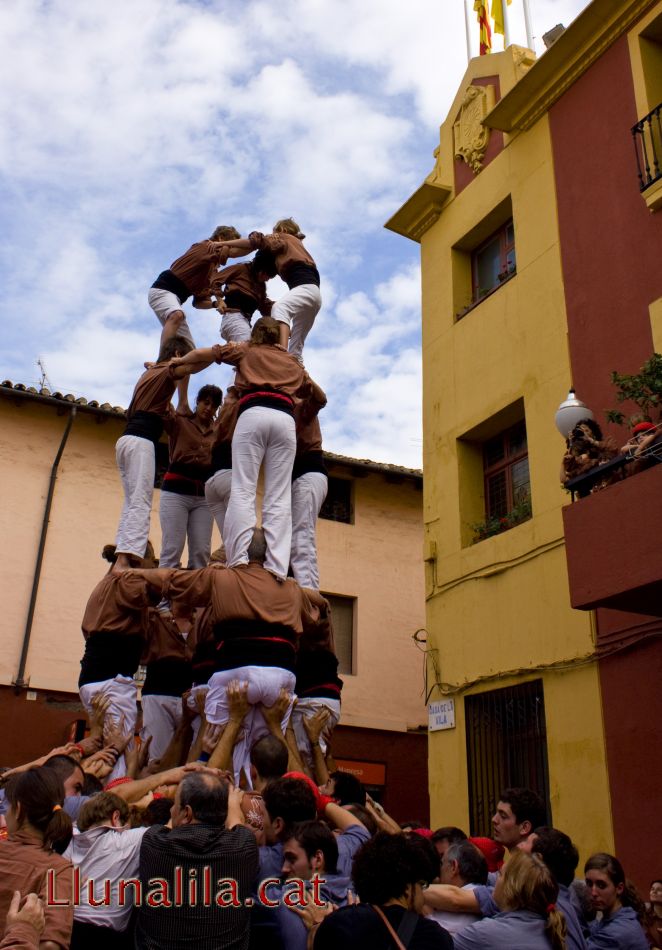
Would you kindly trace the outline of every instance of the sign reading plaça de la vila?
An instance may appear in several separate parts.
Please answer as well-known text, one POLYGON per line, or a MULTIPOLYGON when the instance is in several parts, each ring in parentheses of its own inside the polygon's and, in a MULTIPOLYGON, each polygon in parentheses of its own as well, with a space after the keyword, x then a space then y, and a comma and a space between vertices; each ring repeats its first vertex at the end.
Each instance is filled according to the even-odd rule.
POLYGON ((434 731, 455 728, 455 708, 453 699, 445 699, 447 700, 433 702, 429 704, 429 731, 434 731))

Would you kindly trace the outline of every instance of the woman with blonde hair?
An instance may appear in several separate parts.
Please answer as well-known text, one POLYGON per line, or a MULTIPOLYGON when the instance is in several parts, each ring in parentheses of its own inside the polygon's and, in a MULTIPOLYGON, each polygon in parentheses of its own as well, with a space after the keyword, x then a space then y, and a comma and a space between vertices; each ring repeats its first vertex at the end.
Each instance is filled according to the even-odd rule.
POLYGON ((510 858, 497 882, 494 892, 494 899, 502 911, 494 917, 483 919, 468 926, 454 937, 454 950, 551 950, 566 950, 566 923, 563 915, 556 907, 558 886, 546 865, 535 855, 518 851, 510 858))
POLYGON ((266 249, 273 255, 277 273, 288 286, 288 292, 275 302, 270 315, 279 323, 280 331, 279 342, 300 361, 305 340, 321 307, 320 278, 315 262, 302 243, 305 237, 296 221, 292 218, 277 220, 271 235, 253 230, 247 239, 226 241, 225 246, 233 251, 239 250, 266 249))

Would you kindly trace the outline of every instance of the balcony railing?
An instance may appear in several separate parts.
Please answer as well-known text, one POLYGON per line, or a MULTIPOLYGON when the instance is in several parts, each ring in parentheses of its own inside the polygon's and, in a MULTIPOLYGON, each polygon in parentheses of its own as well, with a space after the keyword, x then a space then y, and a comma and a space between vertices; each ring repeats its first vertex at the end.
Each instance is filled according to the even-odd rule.
MULTIPOLYGON (((571 494, 574 503, 576 495, 580 499, 589 495, 594 487, 616 473, 637 462, 637 468, 648 467, 662 463, 662 434, 638 455, 630 452, 619 455, 607 462, 603 463, 588 471, 567 481, 564 486, 571 494)), ((622 472, 622 476, 628 476, 634 473, 622 472)))
POLYGON ((632 128, 632 132, 635 150, 640 191, 642 192, 662 177, 662 169, 660 164, 662 160, 662 127, 661 120, 662 102, 646 116, 637 122, 632 128))

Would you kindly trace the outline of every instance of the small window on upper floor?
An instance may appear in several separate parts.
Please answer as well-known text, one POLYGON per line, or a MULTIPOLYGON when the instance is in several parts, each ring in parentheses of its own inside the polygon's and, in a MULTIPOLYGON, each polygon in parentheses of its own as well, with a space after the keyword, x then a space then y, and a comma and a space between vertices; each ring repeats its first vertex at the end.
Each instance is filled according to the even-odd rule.
POLYGON ((353 495, 353 480, 328 476, 328 492, 320 513, 319 517, 328 520, 349 524, 354 524, 353 495))
POLYGON ((324 595, 330 603, 335 642, 335 650, 339 663, 338 670, 340 674, 353 674, 355 670, 355 621, 357 598, 325 593, 324 595))
POLYGON ((483 444, 483 461, 486 525, 495 529, 489 533, 497 533, 531 518, 530 484, 528 450, 525 421, 521 421, 483 444))
POLYGON ((516 272, 514 228, 512 219, 502 226, 472 253, 472 300, 475 304, 495 289, 516 272))

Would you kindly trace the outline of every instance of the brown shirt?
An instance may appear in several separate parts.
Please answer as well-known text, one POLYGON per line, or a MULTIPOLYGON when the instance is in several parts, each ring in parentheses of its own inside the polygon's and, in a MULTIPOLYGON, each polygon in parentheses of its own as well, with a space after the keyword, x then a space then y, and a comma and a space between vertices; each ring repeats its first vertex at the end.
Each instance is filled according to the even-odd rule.
POLYGON ((211 450, 215 437, 215 428, 213 423, 209 428, 205 428, 196 415, 183 415, 171 411, 163 423, 169 438, 169 460, 171 464, 176 463, 199 466, 209 466, 211 461, 211 450))
POLYGON ((223 242, 215 242, 207 240, 193 244, 184 254, 171 264, 170 271, 195 295, 204 295, 208 290, 212 278, 219 264, 224 264, 227 260, 227 251, 223 249, 223 242))
POLYGON ((273 302, 267 296, 265 283, 256 278, 252 262, 230 265, 214 275, 211 282, 211 292, 217 296, 222 293, 224 298, 234 292, 240 293, 254 299, 256 303, 254 309, 258 309, 261 314, 265 316, 270 315, 273 302))
POLYGON ((64 948, 69 948, 73 919, 73 869, 70 862, 54 852, 45 850, 38 839, 22 831, 18 831, 0 843, 0 934, 4 929, 8 910, 15 890, 19 890, 23 896, 31 892, 35 893, 44 901, 45 927, 39 939, 43 942, 51 941, 64 948), (58 906, 54 901, 69 901, 67 906, 58 906), (49 870, 51 870, 51 889, 49 894, 49 870))
POLYGON ((222 567, 210 567, 197 570, 174 570, 164 588, 163 597, 191 605, 210 605, 210 620, 213 625, 222 621, 253 620, 269 624, 277 624, 289 628, 297 637, 305 631, 313 631, 320 620, 320 608, 318 603, 313 602, 291 578, 281 582, 259 564, 252 562, 232 568, 222 567))
POLYGON ((215 361, 219 363, 224 362, 236 366, 235 386, 241 396, 248 392, 266 388, 293 397, 307 398, 312 391, 326 399, 322 390, 313 382, 294 356, 279 345, 254 345, 247 343, 216 345, 212 347, 215 361))
POLYGON ((334 633, 331 616, 331 607, 327 599, 318 591, 302 587, 304 597, 306 617, 310 617, 300 644, 310 649, 324 649, 335 653, 335 644, 334 633))
POLYGON ((180 660, 186 662, 191 662, 195 646, 195 634, 193 626, 185 638, 174 618, 155 609, 150 609, 148 613, 148 640, 140 662, 146 665, 158 660, 180 660))
POLYGON ((93 632, 102 632, 126 635, 146 633, 149 619, 147 608, 159 600, 158 596, 151 593, 145 580, 140 576, 131 572, 113 573, 109 571, 95 587, 88 601, 82 623, 83 634, 86 640, 93 632))
POLYGON ((301 240, 293 235, 285 233, 264 234, 261 242, 261 246, 271 251, 274 256, 278 274, 282 277, 287 274, 288 268, 293 264, 303 263, 315 268, 315 262, 304 246, 301 240))
POLYGON ((173 375, 170 363, 158 363, 144 372, 136 384, 130 405, 127 411, 127 418, 131 419, 132 415, 137 412, 148 412, 165 417, 169 411, 170 401, 176 387, 177 381, 173 375))

